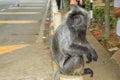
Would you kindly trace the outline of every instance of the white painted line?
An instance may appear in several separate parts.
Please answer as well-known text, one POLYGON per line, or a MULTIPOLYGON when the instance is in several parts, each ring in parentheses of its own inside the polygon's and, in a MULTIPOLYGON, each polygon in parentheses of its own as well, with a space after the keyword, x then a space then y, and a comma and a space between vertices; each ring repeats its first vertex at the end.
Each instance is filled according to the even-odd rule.
POLYGON ((44 1, 31 0, 20 0, 20 3, 45 3, 48 2, 44 0, 44 1))
POLYGON ((7 9, 43 9, 43 7, 10 7, 7 9))
POLYGON ((8 6, 10 7, 14 6, 12 5, 8 6))
POLYGON ((5 9, 1 9, 0 11, 3 12, 1 11, 5 11, 5 9))
POLYGON ((34 23, 38 23, 40 21, 36 20, 0 20, 0 24, 25 24, 34 23))
POLYGON ((9 14, 41 14, 41 12, 0 12, 0 14, 4 15, 9 14))
POLYGON ((45 4, 34 4, 32 3, 26 4, 22 3, 24 4, 19 4, 19 6, 26 7, 41 7, 47 5, 45 4))

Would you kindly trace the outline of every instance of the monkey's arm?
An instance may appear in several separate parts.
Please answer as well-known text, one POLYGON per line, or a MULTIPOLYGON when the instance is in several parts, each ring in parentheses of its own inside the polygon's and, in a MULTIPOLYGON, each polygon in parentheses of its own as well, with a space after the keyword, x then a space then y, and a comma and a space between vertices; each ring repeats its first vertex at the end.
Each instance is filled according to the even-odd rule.
POLYGON ((83 43, 84 46, 87 47, 92 55, 94 61, 97 61, 98 57, 98 56, 94 48, 92 48, 92 47, 87 40, 86 38, 83 43))
POLYGON ((62 58, 62 54, 60 54, 59 50, 59 46, 57 38, 54 34, 51 40, 51 45, 52 57, 57 64, 59 64, 59 63, 62 58))
POLYGON ((76 55, 80 56, 78 55, 84 55, 88 58, 87 59, 86 63, 90 63, 92 60, 92 56, 89 49, 86 47, 82 45, 74 44, 73 43, 70 47, 69 52, 69 54, 75 56, 76 55))
MULTIPOLYGON (((69 55, 67 54, 62 54, 60 53, 58 41, 56 36, 54 35, 51 41, 52 41, 51 45, 52 57, 53 59, 56 63, 59 68, 60 73, 61 72, 65 72, 66 71, 67 73, 68 69, 69 68, 64 68, 64 67, 66 63, 65 62, 69 59, 69 55)), ((70 65, 70 67, 71 67, 71 66, 70 65)))

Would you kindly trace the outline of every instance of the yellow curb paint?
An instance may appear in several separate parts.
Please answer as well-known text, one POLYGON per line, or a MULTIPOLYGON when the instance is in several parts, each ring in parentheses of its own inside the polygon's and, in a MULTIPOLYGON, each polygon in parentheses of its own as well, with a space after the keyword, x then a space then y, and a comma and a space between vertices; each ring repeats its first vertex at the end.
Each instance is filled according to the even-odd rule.
POLYGON ((23 24, 36 23, 40 22, 39 21, 35 20, 7 20, 9 21, 4 20, 0 20, 0 24, 20 24, 18 23, 23 24))
POLYGON ((54 34, 54 30, 51 30, 50 35, 52 36, 54 34))
POLYGON ((29 46, 28 44, 20 44, 16 45, 10 45, 4 46, 0 46, 0 55, 3 54, 13 51, 19 49, 29 46))
POLYGON ((6 15, 7 14, 40 14, 40 12, 0 12, 0 14, 6 15))
MULTIPOLYGON (((54 30, 50 30, 50 35, 52 36, 54 34, 54 30)), ((52 22, 49 27, 52 29, 54 25, 52 22)))
POLYGON ((53 60, 52 63, 52 67, 54 72, 57 68, 57 66, 55 62, 53 60))
POLYGON ((51 22, 50 27, 53 27, 55 25, 52 23, 51 22))

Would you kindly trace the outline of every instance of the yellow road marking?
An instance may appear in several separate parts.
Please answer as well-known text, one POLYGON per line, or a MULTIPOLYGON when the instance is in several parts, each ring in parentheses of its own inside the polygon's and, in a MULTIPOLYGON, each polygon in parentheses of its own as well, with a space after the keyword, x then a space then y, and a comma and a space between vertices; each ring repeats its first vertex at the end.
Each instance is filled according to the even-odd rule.
POLYGON ((28 44, 20 44, 16 45, 10 45, 4 46, 0 46, 0 55, 3 54, 13 51, 19 49, 29 46, 28 44))
POLYGON ((0 24, 23 24, 34 23, 38 23, 40 21, 34 20, 10 20, 8 21, 4 20, 0 20, 0 24))
POLYGON ((0 14, 5 14, 3 15, 10 14, 40 14, 40 12, 0 12, 0 14))

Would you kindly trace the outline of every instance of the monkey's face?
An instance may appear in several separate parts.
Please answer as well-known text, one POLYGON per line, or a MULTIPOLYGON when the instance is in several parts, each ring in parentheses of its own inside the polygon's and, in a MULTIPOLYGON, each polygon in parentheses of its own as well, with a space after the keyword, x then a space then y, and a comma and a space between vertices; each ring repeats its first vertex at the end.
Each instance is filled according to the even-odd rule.
POLYGON ((72 10, 69 11, 67 15, 67 25, 72 28, 77 29, 81 28, 82 27, 86 27, 88 18, 88 14, 87 11, 82 8, 78 7, 80 6, 74 5, 76 6, 73 6, 72 10))

